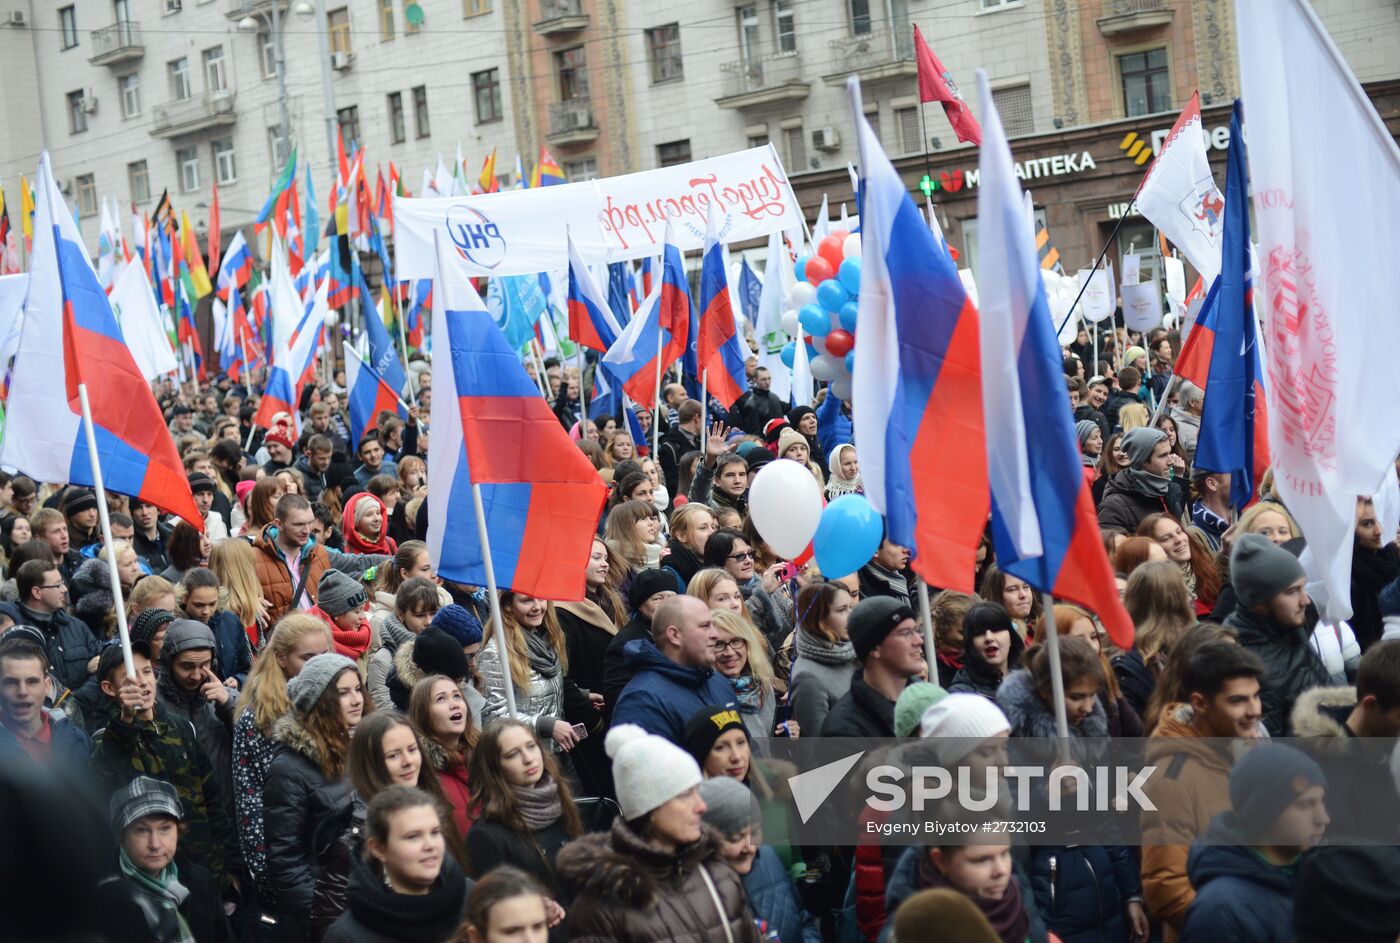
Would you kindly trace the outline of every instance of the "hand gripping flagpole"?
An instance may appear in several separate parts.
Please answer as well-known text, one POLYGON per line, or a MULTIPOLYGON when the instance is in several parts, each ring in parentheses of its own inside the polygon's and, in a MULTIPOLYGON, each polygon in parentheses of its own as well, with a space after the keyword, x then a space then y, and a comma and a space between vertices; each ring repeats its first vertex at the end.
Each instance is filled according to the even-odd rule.
POLYGON ((118 566, 117 555, 114 551, 105 489, 101 470, 97 443, 86 384, 80 381, 77 385, 86 440, 93 477, 101 532, 108 559, 108 570, 125 670, 128 678, 135 679, 136 673, 133 661, 131 643, 127 624, 118 566))
POLYGON ((516 701, 501 612, 488 531, 481 494, 481 485, 473 481, 472 488, 473 502, 482 552, 492 624, 493 639, 503 668, 502 674, 508 717, 517 717, 516 701))

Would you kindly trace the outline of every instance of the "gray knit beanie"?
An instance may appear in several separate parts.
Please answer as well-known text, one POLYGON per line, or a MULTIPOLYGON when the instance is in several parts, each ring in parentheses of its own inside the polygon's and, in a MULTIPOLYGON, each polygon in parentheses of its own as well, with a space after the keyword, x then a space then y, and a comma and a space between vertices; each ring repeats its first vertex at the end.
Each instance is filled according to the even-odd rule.
POLYGON ((1230 558, 1230 578, 1240 606, 1247 609, 1260 605, 1277 595, 1305 574, 1303 568, 1296 557, 1264 536, 1256 534, 1244 534, 1237 537, 1230 558))
POLYGON ((1081 450, 1092 434, 1095 430, 1099 429, 1098 424, 1092 420, 1086 419, 1076 422, 1075 426, 1077 441, 1081 450))
POLYGON ((212 631, 203 623, 189 619, 176 619, 169 623, 160 653, 161 660, 167 664, 173 663, 175 657, 182 652, 194 650, 217 650, 216 641, 212 631))
POLYGON ((329 569, 321 577, 318 584, 316 603, 318 607, 333 618, 364 606, 368 601, 368 594, 361 584, 349 576, 335 569, 329 569))
POLYGON ((726 775, 706 780, 700 784, 699 792, 707 807, 702 816, 703 822, 715 829, 726 838, 732 838, 759 820, 756 803, 750 789, 740 781, 726 775))
POLYGON ((1130 468, 1141 468, 1151 457, 1157 443, 1166 440, 1167 434, 1158 428, 1136 427, 1125 432, 1120 442, 1120 446, 1127 456, 1130 468))
POLYGON ((303 717, 309 714, 326 690, 345 669, 358 670, 354 661, 338 653, 330 652, 314 656, 306 662, 299 674, 288 682, 287 692, 296 713, 303 717))

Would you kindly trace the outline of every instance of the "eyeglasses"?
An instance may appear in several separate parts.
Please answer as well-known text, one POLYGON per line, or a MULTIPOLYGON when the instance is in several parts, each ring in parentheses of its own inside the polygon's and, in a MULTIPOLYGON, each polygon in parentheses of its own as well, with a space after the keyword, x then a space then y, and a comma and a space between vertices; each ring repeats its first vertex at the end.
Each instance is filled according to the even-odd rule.
POLYGON ((62 582, 55 584, 47 584, 41 585, 40 589, 51 590, 67 590, 66 584, 62 582))
POLYGON ((750 550, 748 551, 740 552, 729 555, 727 559, 736 562, 741 562, 745 560, 755 560, 755 555, 754 551, 750 550))
POLYGON ((731 651, 735 654, 741 654, 745 652, 747 647, 746 641, 742 638, 734 638, 727 641, 716 641, 713 646, 714 651, 718 654, 722 654, 727 651, 731 651))
POLYGON ((904 640, 910 640, 922 637, 922 630, 917 627, 895 631, 891 633, 891 637, 904 640))

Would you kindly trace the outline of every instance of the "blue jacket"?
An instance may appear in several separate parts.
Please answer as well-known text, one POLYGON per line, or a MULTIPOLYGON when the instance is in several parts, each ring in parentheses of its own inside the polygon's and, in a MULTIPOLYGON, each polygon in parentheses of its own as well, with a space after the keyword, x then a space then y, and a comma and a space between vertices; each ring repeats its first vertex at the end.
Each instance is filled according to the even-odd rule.
POLYGON ((683 743, 685 727, 690 718, 707 706, 735 706, 733 685, 711 668, 692 668, 681 666, 661 653, 650 639, 639 639, 626 644, 623 657, 635 673, 619 696, 611 722, 612 726, 629 723, 638 725, 648 732, 665 738, 676 744, 683 743))
POLYGON ((209 626, 215 637, 217 648, 215 655, 221 681, 231 677, 236 679, 241 689, 252 666, 252 653, 247 634, 238 617, 230 611, 217 611, 210 621, 209 626))
POLYGON ((1294 939, 1292 917, 1295 869, 1278 867, 1267 862, 1248 846, 1223 844, 1235 833, 1229 824, 1229 813, 1222 813, 1213 820, 1204 836, 1193 845, 1188 858, 1187 873, 1196 895, 1187 913, 1179 943, 1261 943, 1294 939))
MULTIPOLYGON (((50 753, 50 762, 52 766, 65 768, 76 775, 85 775, 92 752, 92 741, 77 725, 68 719, 59 711, 45 708, 51 726, 50 753)), ((30 757, 18 740, 4 725, 0 723, 0 766, 8 768, 14 763, 30 761, 30 757)))
POLYGON ((1128 847, 1116 846, 1041 847, 1033 849, 1029 876, 1036 903, 1048 926, 1064 943, 1126 943, 1127 935, 1124 909, 1127 896, 1140 896, 1137 866, 1128 847))
MULTIPOLYGON (((878 939, 880 943, 890 943, 893 939, 893 916, 902 902, 924 888, 919 879, 919 865, 921 857, 928 853, 924 846, 915 846, 906 849, 890 878, 886 892, 885 911, 891 918, 885 924, 878 939)), ((1021 887, 1023 906, 1029 918, 1027 940, 1031 943, 1048 943, 1048 934, 1025 874, 1019 864, 1013 863, 1013 878, 1021 887)))
POLYGON ((816 411, 818 422, 818 444, 826 455, 831 455, 837 445, 852 443, 853 435, 853 424, 851 419, 842 413, 842 401, 828 390, 828 395, 816 411))
POLYGON ((813 916, 805 910, 792 879, 772 847, 765 845, 760 848, 749 873, 741 879, 755 917, 766 922, 770 930, 776 931, 782 943, 822 943, 820 930, 813 916))

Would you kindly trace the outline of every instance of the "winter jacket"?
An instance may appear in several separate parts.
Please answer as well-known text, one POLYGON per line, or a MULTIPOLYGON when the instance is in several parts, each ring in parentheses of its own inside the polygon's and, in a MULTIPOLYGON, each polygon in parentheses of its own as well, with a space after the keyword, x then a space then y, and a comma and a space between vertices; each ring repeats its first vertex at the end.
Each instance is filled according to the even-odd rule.
POLYGON ((1263 723, 1271 736, 1283 736, 1287 730, 1289 714, 1300 696, 1309 689, 1326 685, 1328 681, 1327 671, 1309 644, 1309 633, 1303 628, 1289 629, 1266 617, 1242 609, 1238 609, 1225 620, 1225 625, 1237 629, 1239 644, 1255 653, 1263 662, 1267 673, 1260 679, 1263 723))
POLYGON ((248 870, 254 879, 262 906, 270 911, 276 904, 276 887, 269 879, 267 868, 267 845, 264 816, 264 790, 275 750, 273 741, 258 730, 251 710, 242 710, 234 723, 232 742, 232 765, 234 818, 242 854, 248 870))
POLYGON ((700 450, 699 440, 682 429, 676 427, 670 429, 662 436, 658 451, 658 457, 664 480, 669 494, 678 495, 680 460, 687 452, 700 450))
POLYGON ((1132 649, 1112 658, 1111 664, 1124 699, 1140 718, 1145 716, 1148 703, 1155 688, 1156 679, 1136 649, 1132 649))
POLYGON ((85 560, 75 573, 70 584, 70 599, 74 615, 86 625, 95 639, 104 640, 108 637, 109 621, 111 626, 116 626, 110 582, 110 573, 107 563, 103 560, 94 557, 85 560))
POLYGON ((221 681, 233 677, 241 689, 252 666, 253 655, 247 632, 236 614, 227 610, 216 611, 208 624, 216 639, 215 663, 221 681))
POLYGON ((617 635, 613 636, 605 650, 602 694, 605 698, 605 720, 609 723, 618 698, 636 671, 628 662, 625 653, 625 646, 630 642, 651 639, 652 628, 650 619, 636 613, 617 635))
POLYGON ((1200 429, 1201 418, 1178 406, 1170 408, 1170 416, 1176 425, 1178 443, 1186 453, 1188 463, 1194 462, 1194 456, 1200 429))
POLYGON ((792 598, 785 586, 771 594, 763 588, 761 577, 756 575, 740 587, 746 608, 752 620, 768 642, 771 650, 776 651, 784 639, 793 630, 793 613, 792 598))
POLYGON ((1227 844, 1237 833, 1230 823, 1230 813, 1223 813, 1213 821, 1205 839, 1192 846, 1187 869, 1197 895, 1187 914, 1180 938, 1181 943, 1275 943, 1294 939, 1292 916, 1296 867, 1279 867, 1268 862, 1252 849, 1241 844, 1227 844))
MULTIPOLYGON (((924 888, 919 872, 920 860, 928 851, 920 846, 905 849, 891 878, 886 893, 886 913, 893 915, 904 901, 924 888)), ((1013 861, 1013 878, 1020 886, 1023 905, 1029 919, 1029 930, 1026 943, 1048 943, 1049 939, 1045 925, 1039 912, 1028 880, 1020 865, 1013 861)), ((879 937, 880 943, 893 943, 893 922, 887 922, 879 937)))
MULTIPOLYGON (((517 718, 532 726, 544 746, 554 752, 560 752, 553 739, 555 722, 564 718, 565 677, 562 668, 549 678, 541 674, 531 665, 526 686, 514 685, 514 693, 517 718)), ((505 676, 509 670, 509 661, 502 659, 492 636, 479 652, 476 663, 486 698, 484 717, 488 720, 508 714, 505 698, 505 676)))
POLYGON ((237 712, 238 691, 230 690, 228 699, 222 704, 216 704, 207 700, 200 691, 186 691, 177 686, 168 662, 164 663, 156 685, 157 702, 173 716, 183 719, 193 729, 195 741, 210 763, 226 813, 232 815, 233 782, 232 777, 232 724, 237 712))
POLYGON ((20 608, 26 624, 39 628, 45 635, 48 658, 53 671, 64 686, 76 693, 86 688, 95 694, 100 688, 97 676, 88 672, 88 663, 100 654, 100 644, 85 624, 62 610, 51 613, 44 613, 33 610, 21 603, 20 608))
POLYGON ((157 702, 151 720, 124 721, 118 716, 96 735, 90 768, 103 795, 110 795, 141 775, 166 781, 176 788, 184 811, 185 831, 180 840, 180 848, 199 864, 209 869, 222 889, 244 871, 236 835, 211 763, 196 741, 194 729, 187 720, 172 714, 157 702))
POLYGON ((643 639, 626 644, 625 654, 635 674, 620 694, 611 722, 613 726, 631 722, 678 745, 683 742, 685 725, 694 715, 707 706, 734 706, 734 692, 728 680, 711 668, 693 668, 680 665, 663 655, 651 640, 643 639))
MULTIPOLYGON (((144 943, 182 943, 183 939, 174 918, 161 908, 147 906, 145 895, 135 889, 135 885, 118 871, 114 856, 113 874, 97 884, 93 905, 103 916, 103 926, 112 929, 111 942, 124 940, 123 931, 133 932, 131 939, 139 939, 144 943)), ((223 909, 222 895, 210 872, 190 858, 182 849, 176 855, 173 862, 177 873, 176 878, 188 893, 177 909, 186 922, 195 943, 234 943, 235 937, 223 909)))
POLYGON ((327 479, 326 473, 313 471, 310 465, 310 459, 308 455, 302 454, 294 463, 292 467, 301 474, 306 484, 306 496, 308 500, 314 503, 319 501, 326 488, 331 484, 327 479))
MULTIPOLYGON (((269 526, 253 544, 255 552, 255 569, 265 598, 269 604, 268 624, 271 624, 292 609, 292 595, 295 589, 284 553, 276 543, 277 527, 269 526)), ((308 610, 314 604, 320 578, 326 570, 332 567, 359 580, 368 568, 380 565, 392 558, 381 554, 347 554, 327 548, 311 540, 301 548, 302 574, 307 577, 299 608, 308 610)))
POLYGON ((765 425, 773 419, 784 418, 787 412, 787 404, 771 391, 760 391, 751 389, 743 394, 730 409, 730 419, 732 424, 742 428, 747 434, 762 436, 765 425))
POLYGON ((284 939, 315 939, 344 911, 350 858, 345 836, 358 828, 356 805, 348 776, 325 777, 317 745, 293 715, 279 718, 273 726, 274 755, 264 790, 264 821, 268 844, 267 861, 269 880, 278 888, 277 921, 290 932, 284 939))
POLYGON ((586 617, 588 609, 600 614, 605 621, 608 614, 603 609, 584 608, 584 603, 556 603, 555 612, 565 636, 568 666, 567 676, 583 691, 603 693, 606 651, 619 630, 609 621, 607 629, 586 617))
POLYGON ((833 707, 820 728, 820 734, 824 737, 845 737, 854 738, 879 737, 894 738, 895 734, 893 726, 895 702, 866 683, 861 672, 852 677, 850 689, 833 707))
POLYGON ((819 734, 827 717, 838 702, 850 691, 852 679, 860 672, 860 664, 849 641, 834 645, 799 628, 795 637, 796 658, 791 669, 788 698, 793 710, 793 718, 810 737, 819 734))
POLYGON ((378 624, 379 647, 370 655, 367 670, 367 692, 376 709, 384 710, 395 707, 388 688, 388 676, 394 664, 394 657, 405 642, 410 642, 414 637, 392 611, 378 624))
POLYGON ((1327 833, 1328 843, 1339 844, 1377 842, 1400 843, 1400 796, 1390 772, 1387 743, 1357 738, 1345 723, 1357 703, 1356 688, 1348 687, 1313 688, 1302 695, 1293 709, 1290 726, 1297 746, 1306 751, 1322 766, 1327 778, 1326 808, 1331 820, 1327 833))
POLYGON ((426 895, 405 895, 390 890, 378 870, 359 857, 353 862, 348 884, 348 908, 326 931, 322 943, 447 943, 464 919, 468 892, 470 884, 451 854, 445 854, 438 879, 426 895))
POLYGON ((1165 495, 1146 494, 1139 490, 1125 471, 1120 471, 1109 478, 1104 488, 1103 497, 1098 507, 1098 521, 1101 529, 1116 529, 1130 535, 1135 533, 1142 520, 1154 513, 1165 513, 1175 519, 1180 519, 1187 508, 1183 487, 1174 478, 1165 495))
POLYGON ((737 497, 731 495, 713 486, 716 467, 702 460, 697 465, 688 496, 690 501, 709 506, 713 509, 732 508, 742 515, 747 517, 747 492, 737 497))
POLYGON ((150 573, 160 573, 171 564, 166 547, 174 528, 170 524, 157 523, 155 538, 148 538, 142 531, 135 531, 132 540, 132 545, 138 556, 146 565, 150 573))
POLYGON ((468 768, 461 759, 450 759, 447 750, 435 740, 429 737, 422 738, 424 758, 436 772, 445 797, 451 807, 458 835, 464 837, 472 826, 473 819, 470 813, 471 797, 468 768))
POLYGON ((1228 783, 1233 757, 1219 750, 1219 741, 1205 739, 1192 724, 1193 716, 1189 704, 1168 705, 1146 746, 1145 760, 1160 771, 1144 788, 1158 811, 1144 811, 1141 818, 1143 895, 1150 914, 1167 924, 1164 939, 1168 943, 1175 939, 1195 894, 1187 874, 1188 849, 1217 814, 1230 808, 1228 783))
MULTIPOLYGON (((49 732, 47 765, 61 773, 65 772, 81 776, 86 774, 93 747, 90 738, 60 710, 44 708, 49 732)), ((32 757, 21 744, 19 737, 0 722, 0 768, 12 769, 17 765, 30 762, 32 757)))
POLYGON ((731 939, 736 943, 758 943, 758 932, 739 877, 724 861, 718 850, 718 836, 706 829, 699 841, 671 852, 649 844, 618 819, 607 834, 589 834, 569 844, 559 855, 558 866, 561 882, 575 894, 567 923, 573 943, 717 943, 731 939))
POLYGON ((783 943, 823 943, 817 921, 805 908, 789 873, 772 847, 765 845, 759 849, 750 872, 740 879, 755 917, 765 922, 783 943))
POLYGON ((465 846, 467 857, 473 876, 480 877, 500 865, 507 864, 522 869, 533 876, 556 896, 560 890, 555 871, 557 855, 571 840, 562 818, 544 829, 530 832, 522 832, 498 822, 478 820, 466 835, 465 846))
POLYGON ((397 477, 397 464, 386 454, 378 468, 372 470, 362 463, 354 469, 353 475, 361 488, 366 488, 369 480, 378 475, 387 475, 391 477, 397 477))

